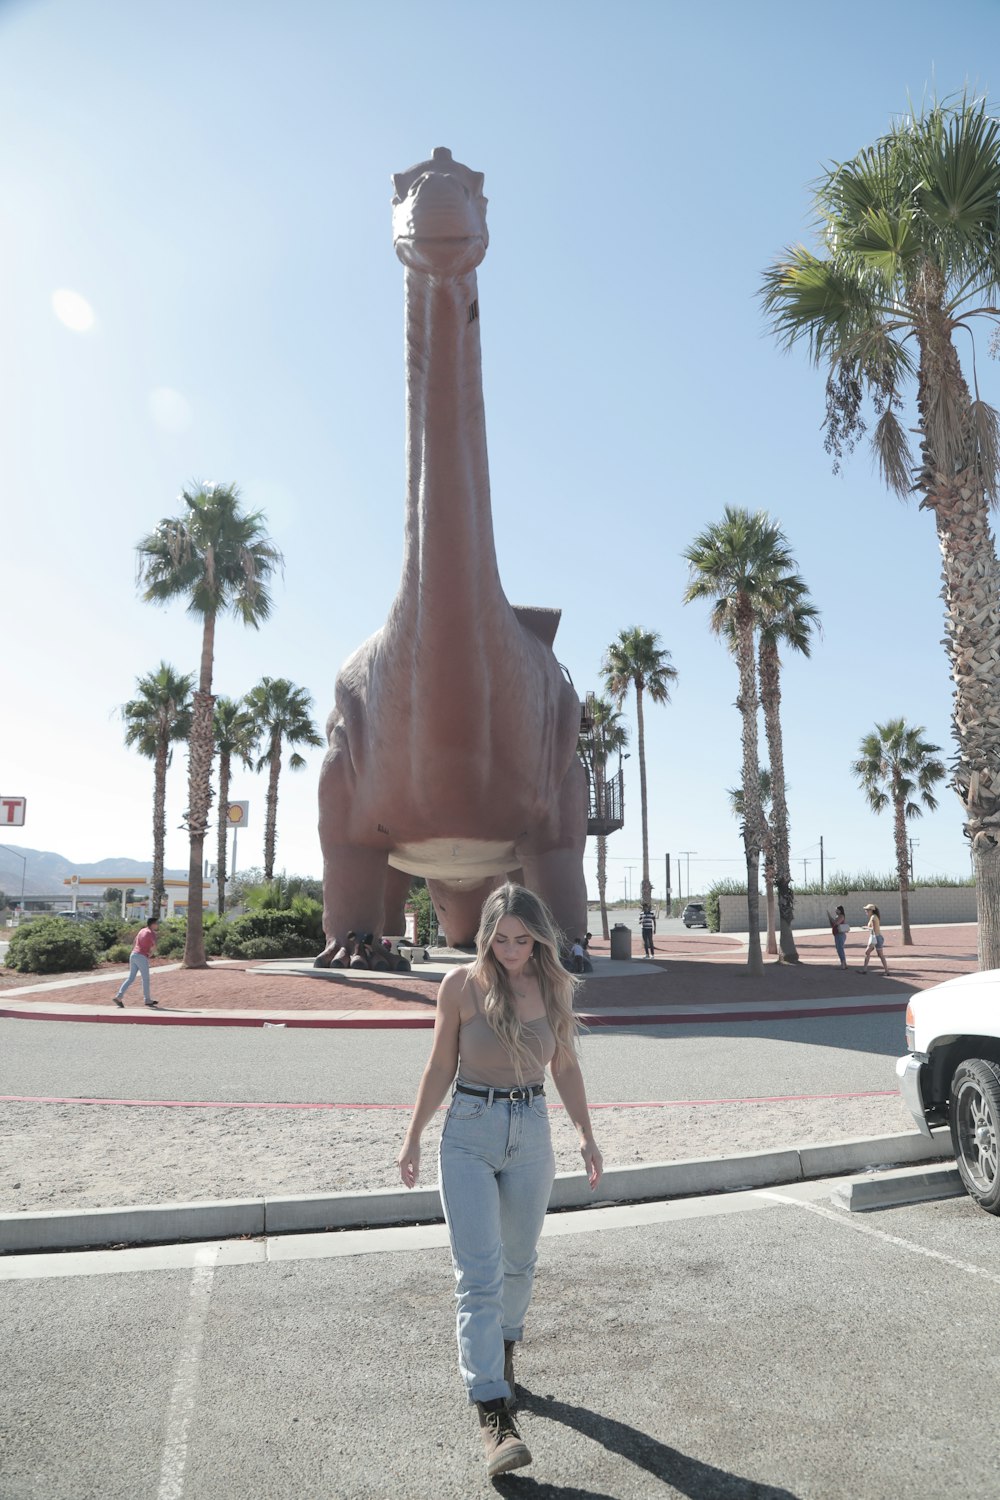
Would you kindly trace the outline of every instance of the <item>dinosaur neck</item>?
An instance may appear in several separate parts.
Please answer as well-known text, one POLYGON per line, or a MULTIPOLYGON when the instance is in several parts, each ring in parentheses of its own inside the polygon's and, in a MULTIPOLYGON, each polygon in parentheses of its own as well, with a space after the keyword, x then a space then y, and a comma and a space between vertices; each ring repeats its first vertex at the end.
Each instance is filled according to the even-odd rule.
POLYGON ((468 632, 470 619, 483 617, 493 602, 507 607, 498 576, 491 513, 475 271, 456 278, 436 278, 407 267, 405 281, 407 440, 407 493, 403 573, 396 605, 421 614, 421 634, 449 635, 454 649, 454 631, 468 632))

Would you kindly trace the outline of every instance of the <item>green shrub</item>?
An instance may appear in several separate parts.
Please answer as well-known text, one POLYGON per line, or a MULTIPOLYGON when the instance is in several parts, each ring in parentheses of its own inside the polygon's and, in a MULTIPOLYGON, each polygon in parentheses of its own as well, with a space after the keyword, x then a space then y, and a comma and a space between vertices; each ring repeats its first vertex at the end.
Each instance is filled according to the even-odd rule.
POLYGON ((297 954, 289 955, 286 951, 286 944, 282 939, 275 937, 254 937, 236 945, 240 951, 235 956, 249 960, 277 959, 289 956, 301 956, 297 954))
POLYGON ((69 923, 57 917, 46 917, 23 925, 17 929, 11 939, 6 958, 7 966, 23 973, 51 973, 90 969, 96 966, 98 959, 97 948, 89 930, 90 924, 69 923))
POLYGON ((416 939, 418 944, 428 945, 436 941, 437 929, 437 919, 426 883, 422 882, 412 884, 407 900, 416 908, 416 939))
POLYGON ((104 961, 111 963, 128 963, 132 950, 132 946, 127 943, 115 943, 106 950, 104 954, 104 961))
POLYGON ((132 939, 133 929, 116 916, 103 916, 93 921, 89 928, 99 953, 132 939))
POLYGON ((156 950, 157 955, 167 957, 183 953, 186 940, 186 920, 181 917, 173 917, 158 924, 156 950))
POLYGON ((232 958, 291 957, 311 957, 322 947, 321 927, 318 933, 315 913, 292 910, 275 911, 264 910, 248 913, 225 925, 221 942, 221 953, 232 958), (267 953, 247 951, 247 944, 257 939, 267 940, 273 950, 267 953))

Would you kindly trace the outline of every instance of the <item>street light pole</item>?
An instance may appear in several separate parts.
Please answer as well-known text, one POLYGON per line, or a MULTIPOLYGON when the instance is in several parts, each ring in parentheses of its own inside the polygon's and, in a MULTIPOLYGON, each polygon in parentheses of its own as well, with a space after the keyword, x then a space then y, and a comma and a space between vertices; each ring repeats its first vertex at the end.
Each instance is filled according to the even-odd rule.
POLYGON ((692 854, 697 854, 697 851, 680 851, 680 855, 686 858, 687 894, 688 901, 690 901, 691 895, 690 862, 690 858, 692 854))
POLYGON ((26 868, 26 857, 8 846, 0 845, 0 847, 13 854, 22 860, 22 875, 18 923, 23 919, 24 909, 24 892, 26 868))

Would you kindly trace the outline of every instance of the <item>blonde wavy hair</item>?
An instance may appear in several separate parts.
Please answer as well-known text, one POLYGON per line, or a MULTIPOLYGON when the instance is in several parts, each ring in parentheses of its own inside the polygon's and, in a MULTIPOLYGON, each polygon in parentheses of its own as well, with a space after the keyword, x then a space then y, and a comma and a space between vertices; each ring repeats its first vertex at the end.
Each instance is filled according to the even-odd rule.
POLYGON ((506 917, 517 918, 534 941, 531 962, 539 984, 547 1018, 557 1044, 553 1061, 559 1066, 574 1059, 580 1026, 573 1012, 573 997, 580 980, 564 968, 559 958, 563 938, 547 907, 534 893, 521 886, 507 883, 490 894, 484 903, 476 942, 477 955, 470 972, 484 991, 484 1012, 487 1022, 508 1053, 519 1083, 523 1081, 524 1070, 538 1067, 538 1056, 530 1044, 530 1037, 517 1016, 514 993, 508 973, 493 955, 492 946, 499 922, 506 917))

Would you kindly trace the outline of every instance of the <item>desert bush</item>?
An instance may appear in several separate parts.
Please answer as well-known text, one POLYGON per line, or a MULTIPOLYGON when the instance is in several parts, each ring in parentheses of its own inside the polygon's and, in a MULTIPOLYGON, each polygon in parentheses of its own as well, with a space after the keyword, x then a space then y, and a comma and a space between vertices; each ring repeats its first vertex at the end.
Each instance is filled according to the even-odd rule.
POLYGON ((103 953, 104 961, 111 963, 125 963, 129 961, 132 950, 132 945, 125 943, 114 943, 103 953))
POLYGON ((51 973, 90 969, 96 966, 98 959, 97 948, 89 929, 91 924, 68 923, 56 916, 33 921, 18 928, 12 936, 6 957, 7 966, 23 973, 51 973))
POLYGON ((181 917, 173 917, 158 924, 156 952, 158 956, 167 957, 183 953, 186 939, 186 920, 181 917))
POLYGON ((290 909, 281 911, 266 910, 248 913, 224 925, 221 946, 222 955, 234 958, 289 957, 309 957, 314 955, 322 944, 320 921, 318 932, 316 912, 290 909), (248 950, 247 945, 257 940, 266 940, 273 950, 266 953, 248 950))

